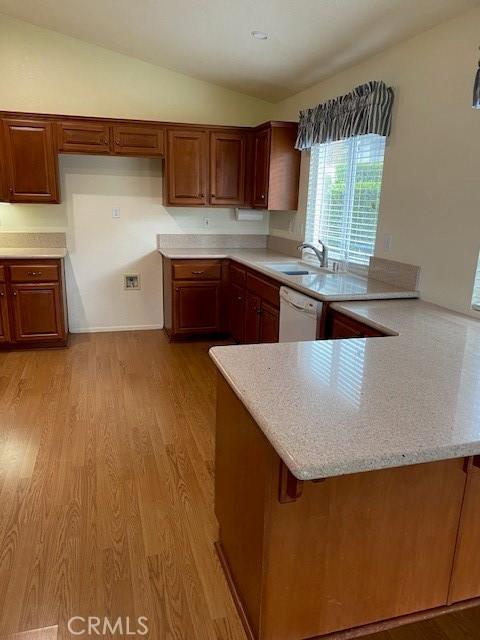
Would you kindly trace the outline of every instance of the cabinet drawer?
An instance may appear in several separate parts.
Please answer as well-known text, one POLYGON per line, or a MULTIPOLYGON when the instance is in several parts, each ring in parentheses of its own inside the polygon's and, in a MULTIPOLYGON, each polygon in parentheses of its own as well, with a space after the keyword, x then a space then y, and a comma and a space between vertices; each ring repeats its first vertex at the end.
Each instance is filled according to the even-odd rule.
POLYGON ((36 264, 32 263, 19 265, 11 264, 10 267, 11 282, 55 282, 59 281, 59 272, 58 265, 50 264, 46 265, 39 263, 36 264))
POLYGON ((231 283, 241 287, 245 287, 246 277, 246 269, 243 268, 232 262, 230 265, 230 279, 231 283))
POLYGON ((256 294, 268 302, 276 307, 279 307, 279 285, 262 277, 260 277, 251 273, 247 273, 247 279, 246 281, 248 290, 256 294))
POLYGON ((174 280, 221 280, 221 275, 222 265, 220 261, 188 261, 173 262, 172 267, 174 280))
POLYGON ((0 282, 5 282, 5 269, 3 265, 0 265, 0 282))

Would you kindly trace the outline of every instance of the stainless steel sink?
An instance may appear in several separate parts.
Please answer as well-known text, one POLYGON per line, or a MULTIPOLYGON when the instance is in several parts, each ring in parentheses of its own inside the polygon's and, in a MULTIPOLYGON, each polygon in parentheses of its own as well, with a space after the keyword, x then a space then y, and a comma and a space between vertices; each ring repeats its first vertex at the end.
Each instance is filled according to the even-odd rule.
POLYGON ((265 267, 283 274, 293 276, 316 275, 323 273, 332 273, 332 271, 326 268, 312 266, 311 264, 304 261, 297 260, 297 261, 286 262, 264 263, 265 267))

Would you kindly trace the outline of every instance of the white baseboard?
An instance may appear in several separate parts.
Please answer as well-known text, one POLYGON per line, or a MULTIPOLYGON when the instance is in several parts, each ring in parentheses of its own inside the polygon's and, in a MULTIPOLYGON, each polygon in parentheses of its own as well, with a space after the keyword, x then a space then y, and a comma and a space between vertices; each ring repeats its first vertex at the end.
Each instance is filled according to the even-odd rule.
POLYGON ((125 326, 113 326, 107 327, 103 326, 99 327, 91 327, 81 328, 83 327, 71 328, 69 329, 70 333, 87 333, 110 332, 137 331, 154 330, 163 329, 163 325, 156 324, 154 325, 147 325, 125 326))

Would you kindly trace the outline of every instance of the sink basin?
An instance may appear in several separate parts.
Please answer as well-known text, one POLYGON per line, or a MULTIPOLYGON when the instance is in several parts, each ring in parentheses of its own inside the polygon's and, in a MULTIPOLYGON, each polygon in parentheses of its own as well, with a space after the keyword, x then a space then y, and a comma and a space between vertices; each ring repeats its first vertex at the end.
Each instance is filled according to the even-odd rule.
POLYGON ((264 266, 275 271, 288 275, 293 276, 316 275, 320 273, 332 273, 329 269, 322 267, 315 267, 303 261, 290 261, 292 262, 276 263, 264 263, 264 266))

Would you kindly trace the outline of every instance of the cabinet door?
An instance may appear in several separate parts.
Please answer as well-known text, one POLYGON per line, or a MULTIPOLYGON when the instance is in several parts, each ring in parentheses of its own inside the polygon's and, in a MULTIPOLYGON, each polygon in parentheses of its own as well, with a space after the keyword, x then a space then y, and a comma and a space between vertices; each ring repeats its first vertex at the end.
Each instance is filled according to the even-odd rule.
POLYGON ((279 339, 279 311, 274 307, 263 301, 262 300, 260 320, 260 342, 265 343, 277 343, 279 339))
POLYGON ((9 322, 8 307, 6 285, 4 284, 0 284, 0 343, 5 343, 10 342, 10 335, 9 322))
POLYGON ((4 139, 8 177, 9 201, 14 202, 36 203, 40 202, 53 203, 58 202, 57 156, 54 145, 53 126, 52 122, 28 120, 4 120, 4 139))
POLYGON ((449 604, 473 598, 480 597, 480 555, 478 551, 480 538, 480 455, 468 461, 467 474, 467 481, 463 505, 451 585, 449 597, 449 604))
POLYGON ((333 339, 360 338, 364 337, 364 334, 362 330, 362 326, 354 321, 340 314, 333 312, 331 323, 330 337, 333 339))
POLYGON ((270 145, 270 129, 263 129, 255 134, 254 147, 254 169, 253 192, 253 206, 260 208, 267 208, 268 202, 268 189, 269 167, 270 145))
POLYGON ((169 131, 166 164, 167 187, 166 204, 175 205, 205 205, 209 202, 207 192, 208 186, 207 178, 208 168, 208 134, 203 131, 169 131))
POLYGON ((246 344, 254 344, 260 342, 260 326, 261 304, 261 298, 247 291, 245 302, 245 335, 244 340, 246 344))
POLYGON ((121 155, 144 156, 149 157, 163 155, 164 151, 164 130, 159 128, 123 125, 113 127, 114 153, 121 155))
POLYGON ((245 289, 235 284, 231 283, 230 286, 229 322, 229 328, 232 338, 238 343, 243 343, 245 334, 245 289))
POLYGON ((174 298, 173 302, 174 312, 174 334, 180 335, 184 334, 215 333, 220 332, 220 298, 221 286, 220 282, 207 283, 203 282, 177 282, 174 286, 174 298))
POLYGON ((110 150, 110 125, 100 122, 71 122, 65 121, 59 123, 57 128, 58 142, 58 148, 61 152, 109 154, 110 150))
POLYGON ((14 322, 14 337, 17 342, 38 342, 65 339, 65 335, 60 284, 56 283, 25 283, 12 285, 13 314, 14 322))
POLYGON ((4 132, 0 121, 0 202, 8 201, 7 172, 7 167, 5 154, 4 139, 4 132))
POLYGON ((246 134, 241 132, 232 132, 228 133, 212 132, 210 136, 210 176, 211 192, 210 196, 211 204, 226 206, 237 206, 245 203, 245 168, 246 134))

